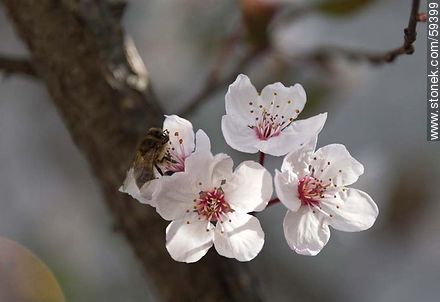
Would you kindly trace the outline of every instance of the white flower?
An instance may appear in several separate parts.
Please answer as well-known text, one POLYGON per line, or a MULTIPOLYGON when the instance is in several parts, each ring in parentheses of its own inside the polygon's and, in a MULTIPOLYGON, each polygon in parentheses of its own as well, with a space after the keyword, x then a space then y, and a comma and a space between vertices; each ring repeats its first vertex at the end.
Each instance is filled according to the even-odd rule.
POLYGON ((119 190, 123 192, 127 193, 140 202, 154 206, 156 205, 155 194, 158 190, 163 179, 168 177, 172 174, 185 171, 185 162, 188 157, 192 155, 195 150, 199 151, 210 152, 210 144, 209 139, 205 133, 200 129, 194 136, 193 125, 188 121, 176 115, 165 116, 163 125, 163 129, 169 132, 169 141, 165 150, 167 160, 156 163, 163 175, 156 170, 154 171, 156 178, 144 184, 142 188, 138 188, 134 177, 133 168, 130 168, 123 184, 119 190))
POLYGON ((304 120, 294 121, 302 110, 306 102, 306 94, 300 83, 290 87, 286 87, 279 82, 266 86, 259 95, 247 76, 240 74, 234 83, 230 85, 226 97, 226 114, 222 119, 222 131, 226 141, 231 147, 241 152, 252 153, 261 152, 276 156, 281 156, 298 149, 320 132, 323 127, 327 116, 326 112, 304 120))
POLYGON ((225 154, 218 154, 214 156, 209 152, 197 152, 186 160, 185 172, 175 174, 163 180, 161 188, 157 195, 157 211, 164 219, 172 221, 166 229, 166 248, 174 260, 189 263, 197 261, 206 254, 213 244, 219 254, 229 258, 235 258, 240 261, 248 261, 254 258, 260 251, 264 243, 264 234, 258 219, 247 213, 264 210, 272 194, 272 178, 269 172, 258 163, 251 161, 242 162, 233 173, 233 160, 225 154))
POLYGON ((373 225, 378 215, 378 208, 370 196, 365 192, 345 186, 353 184, 364 171, 363 165, 353 158, 342 144, 334 144, 325 146, 315 152, 316 138, 297 151, 290 153, 285 157, 280 171, 276 170, 275 181, 275 189, 279 199, 288 209, 283 223, 286 240, 291 249, 300 254, 307 255, 317 255, 328 241, 330 236, 329 226, 341 231, 354 232, 365 230, 373 225))

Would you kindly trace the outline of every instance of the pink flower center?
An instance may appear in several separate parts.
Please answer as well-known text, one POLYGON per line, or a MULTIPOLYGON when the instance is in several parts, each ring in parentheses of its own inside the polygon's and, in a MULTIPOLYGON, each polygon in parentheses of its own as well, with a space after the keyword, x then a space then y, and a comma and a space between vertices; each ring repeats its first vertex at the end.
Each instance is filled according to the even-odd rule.
POLYGON ((277 121, 274 117, 266 112, 263 112, 262 118, 259 121, 253 128, 257 136, 260 140, 266 140, 272 137, 278 136, 281 133, 282 129, 282 124, 277 121))
POLYGON ((199 216, 203 217, 207 220, 212 222, 215 221, 222 221, 222 215, 233 211, 228 203, 225 199, 223 190, 220 188, 216 188, 211 191, 203 191, 199 193, 199 198, 195 200, 196 204, 194 207, 199 216))
POLYGON ((255 103, 253 99, 249 103, 249 112, 255 120, 255 124, 251 123, 247 126, 254 130, 257 137, 261 140, 267 140, 273 137, 280 135, 282 131, 290 125, 300 112, 300 110, 293 107, 295 102, 291 99, 286 99, 285 96, 280 98, 277 92, 273 91, 273 98, 270 103, 266 106, 264 101, 255 103))
MULTIPOLYGON (((293 122, 294 118, 292 117, 287 118, 284 116, 274 113, 269 112, 263 107, 259 113, 255 118, 255 125, 249 125, 249 128, 253 129, 258 139, 263 140, 267 140, 270 138, 280 135, 283 130, 289 126, 293 122)), ((255 110, 251 110, 252 114, 255 110)))
POLYGON ((306 205, 315 207, 320 205, 320 199, 323 198, 326 191, 331 184, 323 185, 321 181, 311 176, 306 176, 299 180, 298 191, 298 196, 302 203, 302 205, 306 205))

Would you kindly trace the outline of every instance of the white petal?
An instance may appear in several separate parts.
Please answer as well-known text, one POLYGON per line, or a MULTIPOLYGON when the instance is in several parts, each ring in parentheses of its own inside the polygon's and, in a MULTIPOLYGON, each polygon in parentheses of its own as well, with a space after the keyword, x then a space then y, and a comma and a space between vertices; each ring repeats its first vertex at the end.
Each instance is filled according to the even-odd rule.
MULTIPOLYGON (((154 179, 144 184, 140 190, 140 196, 141 200, 138 200, 142 203, 146 203, 151 205, 155 207, 157 203, 156 202, 155 196, 156 194, 159 190, 162 178, 163 178, 164 177, 159 177, 159 178, 154 179)), ((165 177, 169 177, 167 176, 163 176, 165 177)))
POLYGON ((176 115, 166 115, 163 125, 163 129, 169 131, 170 142, 171 142, 176 151, 183 155, 189 156, 194 150, 194 133, 192 124, 187 120, 180 117, 176 115))
POLYGON ((201 165, 205 165, 208 162, 212 160, 213 156, 211 152, 211 146, 209 138, 203 130, 198 130, 196 134, 196 144, 195 151, 188 156, 185 160, 185 171, 194 174, 199 169, 201 165))
POLYGON ((140 195, 140 191, 136 184, 133 172, 133 168, 130 168, 127 172, 126 177, 122 185, 119 189, 120 192, 127 193, 131 196, 135 198, 139 195, 140 195))
POLYGON ((284 159, 281 167, 281 171, 285 172, 286 171, 291 171, 297 175, 299 179, 300 178, 308 174, 309 174, 309 165, 311 161, 312 156, 315 151, 317 140, 317 136, 315 136, 307 143, 301 148, 293 152, 288 153, 284 159))
POLYGON ((234 172, 232 177, 223 187, 225 194, 225 198, 233 210, 243 213, 246 213, 254 211, 260 211, 265 208, 273 193, 272 180, 271 174, 262 166, 260 164, 253 161, 245 161, 238 166, 234 172))
POLYGON ((318 254, 327 243, 330 237, 330 231, 327 225, 323 223, 322 215, 313 213, 311 209, 307 206, 303 206, 296 212, 288 211, 283 221, 284 232, 287 242, 290 248, 299 254, 313 256, 318 254))
POLYGON ((214 246, 218 253, 223 256, 230 258, 234 258, 240 261, 249 261, 256 257, 261 250, 264 244, 264 233, 258 220, 258 219, 251 215, 234 212, 235 213, 228 213, 228 218, 231 220, 225 220, 224 223, 217 223, 215 230, 214 246))
POLYGON ((317 136, 322 129, 325 123, 327 117, 327 113, 323 113, 307 119, 293 122, 290 126, 283 130, 280 135, 271 138, 266 141, 260 141, 259 150, 265 153, 275 156, 281 156, 286 154, 289 152, 294 152, 302 147, 316 136, 317 136))
MULTIPOLYGON (((153 206, 155 206, 155 202, 153 202, 152 197, 153 196, 141 194, 141 190, 138 188, 134 177, 133 168, 130 168, 127 172, 127 174, 123 184, 119 189, 120 192, 126 193, 133 197, 135 199, 142 203, 147 204, 153 206)), ((142 188, 146 191, 148 187, 148 193, 153 192, 155 189, 155 185, 154 185, 150 187, 151 181, 146 183, 145 183, 142 188)))
POLYGON ((303 109, 306 102, 306 94, 303 87, 299 84, 295 84, 294 86, 286 87, 278 82, 273 84, 268 85, 262 90, 260 98, 260 102, 264 107, 269 109, 274 115, 277 113, 286 117, 287 119, 290 118, 296 119, 299 114, 303 109))
POLYGON ((221 185, 222 180, 226 180, 232 178, 233 165, 233 161, 228 155, 221 153, 214 156, 209 152, 201 151, 193 153, 190 157, 188 157, 185 163, 185 172, 194 179, 193 185, 197 186, 197 192, 204 190, 209 190, 221 185))
POLYGON ((198 220, 193 216, 189 216, 184 219, 174 221, 169 224, 166 230, 166 248, 173 259, 177 261, 189 263, 195 262, 202 258, 213 244, 214 230, 207 231, 207 222, 198 220))
POLYGON ((212 171, 211 182, 212 186, 219 187, 222 183, 224 179, 228 181, 232 178, 233 174, 233 161, 228 155, 221 153, 215 155, 212 162, 211 161, 210 170, 212 171))
POLYGON ((157 201, 156 209, 161 217, 167 220, 172 220, 181 219, 187 212, 193 210, 194 202, 193 200, 198 198, 198 191, 195 183, 196 181, 192 175, 186 172, 180 172, 167 177, 163 177, 161 180, 161 187, 155 195, 156 203, 157 201))
POLYGON ((363 191, 351 188, 348 188, 338 194, 344 202, 337 209, 336 206, 331 207, 327 204, 323 204, 323 209, 332 214, 333 216, 328 221, 331 226, 336 229, 341 231, 352 232, 362 231, 370 228, 374 223, 378 215, 379 211, 377 206, 369 195, 363 191))
POLYGON ((213 160, 213 156, 210 149, 211 148, 210 143, 209 137, 205 133, 203 130, 198 130, 196 136, 196 147, 194 152, 189 156, 185 160, 185 172, 193 174, 198 174, 200 169, 205 169, 207 164, 213 160))
POLYGON ((301 201, 298 197, 298 177, 294 173, 290 171, 286 171, 282 173, 276 169, 274 180, 276 193, 281 202, 290 210, 295 212, 299 209, 301 205, 301 201))
POLYGON ((314 176, 324 181, 330 182, 338 186, 349 185, 354 183, 364 171, 363 165, 353 158, 347 150, 344 145, 338 144, 332 144, 323 147, 317 150, 314 155, 316 158, 315 163, 312 163, 316 172, 314 176))
POLYGON ((235 116, 229 115, 223 115, 221 126, 223 135, 228 145, 232 148, 241 152, 250 153, 257 153, 258 151, 257 145, 258 145, 260 141, 257 136, 254 130, 248 127, 248 122, 241 120, 235 116))
POLYGON ((207 152, 205 153, 211 152, 211 145, 210 140, 208 136, 203 130, 199 129, 196 133, 195 146, 195 151, 193 152, 207 152))
POLYGON ((246 122, 251 119, 250 109, 248 109, 252 106, 248 103, 252 103, 254 104, 258 102, 258 94, 255 88, 249 79, 246 75, 240 74, 237 78, 229 87, 225 97, 226 111, 227 115, 233 115, 240 118, 245 120, 246 122))

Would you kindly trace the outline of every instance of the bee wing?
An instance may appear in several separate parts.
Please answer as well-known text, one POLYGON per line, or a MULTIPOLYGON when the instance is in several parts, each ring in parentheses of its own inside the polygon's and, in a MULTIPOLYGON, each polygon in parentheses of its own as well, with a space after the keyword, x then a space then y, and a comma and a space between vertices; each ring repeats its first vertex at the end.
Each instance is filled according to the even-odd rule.
POLYGON ((133 165, 134 177, 136 181, 137 186, 140 188, 147 182, 155 178, 154 171, 155 152, 153 150, 142 155, 138 151, 136 154, 133 165))

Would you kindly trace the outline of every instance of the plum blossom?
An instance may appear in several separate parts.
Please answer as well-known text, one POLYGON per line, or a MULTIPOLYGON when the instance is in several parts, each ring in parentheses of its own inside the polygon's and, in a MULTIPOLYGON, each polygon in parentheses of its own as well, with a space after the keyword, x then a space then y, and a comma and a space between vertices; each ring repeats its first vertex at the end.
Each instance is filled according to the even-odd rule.
POLYGON ((166 116, 163 125, 163 130, 167 131, 169 135, 169 140, 164 151, 167 159, 156 163, 161 172, 156 169, 154 170, 156 178, 146 183, 139 189, 136 183, 133 168, 130 168, 127 173, 126 178, 123 184, 119 189, 119 191, 127 193, 140 202, 154 206, 156 205, 155 194, 159 188, 163 179, 175 173, 179 173, 185 171, 185 160, 195 152, 195 150, 209 152, 210 150, 210 144, 209 139, 205 133, 201 130, 197 131, 195 136, 192 124, 187 120, 175 115, 166 116))
POLYGON ((190 263, 195 262, 202 258, 213 245, 219 254, 229 258, 234 258, 240 261, 248 261, 254 258, 262 249, 264 242, 264 234, 258 219, 247 213, 264 210, 272 194, 272 178, 269 172, 258 163, 251 161, 242 162, 233 172, 233 160, 225 154, 212 155, 210 151, 195 153, 186 159, 184 172, 176 173, 169 177, 163 178, 162 185, 156 196, 157 202, 156 210, 165 219, 171 221, 166 230, 166 247, 172 258, 177 261, 190 263))
POLYGON ((377 206, 368 194, 360 190, 346 187, 356 182, 359 177, 364 171, 363 165, 353 158, 344 146, 339 144, 333 144, 322 147, 315 152, 316 138, 305 145, 302 149, 289 153, 283 160, 281 172, 277 170, 274 179, 276 192, 280 200, 288 209, 283 225, 286 239, 288 244, 296 253, 306 255, 317 255, 327 243, 330 237, 329 226, 341 231, 354 232, 366 230, 373 225, 378 215, 378 210, 377 206))
POLYGON ((327 113, 323 113, 304 120, 295 121, 306 103, 306 94, 300 83, 290 87, 286 87, 279 82, 268 85, 259 94, 246 75, 240 74, 235 81, 230 85, 226 95, 226 114, 222 119, 222 131, 226 141, 232 148, 245 153, 255 153, 259 151, 265 153, 276 156, 281 156, 298 149, 321 131, 327 118, 327 113))

